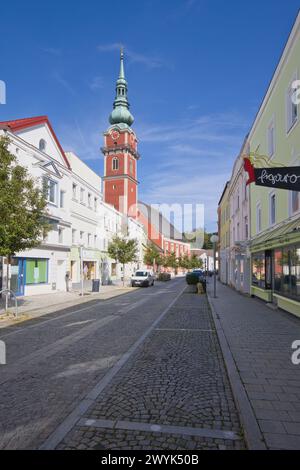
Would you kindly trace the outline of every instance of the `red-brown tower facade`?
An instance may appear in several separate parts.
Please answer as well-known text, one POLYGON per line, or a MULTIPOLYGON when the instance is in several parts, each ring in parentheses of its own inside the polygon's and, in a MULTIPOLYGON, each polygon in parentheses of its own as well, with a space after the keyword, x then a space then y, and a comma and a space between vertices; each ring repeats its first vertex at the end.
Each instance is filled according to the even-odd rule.
POLYGON ((139 156, 137 149, 137 140, 136 135, 131 126, 134 120, 129 110, 129 104, 127 98, 127 83, 124 72, 124 65, 123 52, 121 49, 120 72, 116 85, 116 95, 113 106, 113 110, 109 119, 111 125, 104 134, 104 146, 102 150, 104 158, 103 196, 105 202, 112 205, 120 212, 135 218, 137 214, 137 163, 139 156))

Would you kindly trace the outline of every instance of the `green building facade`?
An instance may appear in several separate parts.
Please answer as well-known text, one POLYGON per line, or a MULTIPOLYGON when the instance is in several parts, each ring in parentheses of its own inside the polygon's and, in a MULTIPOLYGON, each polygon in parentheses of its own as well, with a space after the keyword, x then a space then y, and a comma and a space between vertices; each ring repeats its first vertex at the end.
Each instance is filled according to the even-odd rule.
MULTIPOLYGON (((251 271, 251 294, 270 302, 274 302, 280 307, 300 317, 300 192, 251 185, 250 192, 250 224, 251 234, 250 249, 252 262, 251 271)), ((254 166, 300 166, 300 108, 297 97, 300 93, 297 89, 297 82, 300 78, 300 13, 299 13, 271 82, 249 134, 250 151, 255 153, 259 156, 254 166)))

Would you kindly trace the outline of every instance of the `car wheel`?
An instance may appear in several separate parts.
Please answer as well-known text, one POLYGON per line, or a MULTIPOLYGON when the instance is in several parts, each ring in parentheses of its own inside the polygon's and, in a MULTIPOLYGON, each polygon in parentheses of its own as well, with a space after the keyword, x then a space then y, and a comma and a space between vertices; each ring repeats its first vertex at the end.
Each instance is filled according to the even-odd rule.
POLYGON ((152 286, 154 286, 154 281, 153 279, 152 286))

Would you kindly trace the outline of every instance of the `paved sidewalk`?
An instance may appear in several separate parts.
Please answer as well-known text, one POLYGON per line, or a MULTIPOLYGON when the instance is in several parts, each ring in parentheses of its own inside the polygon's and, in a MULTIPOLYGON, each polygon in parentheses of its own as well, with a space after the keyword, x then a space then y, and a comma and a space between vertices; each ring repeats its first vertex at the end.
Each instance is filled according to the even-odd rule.
MULTIPOLYGON (((201 296, 184 292, 165 314, 152 332, 118 373, 91 399, 91 395, 83 399, 83 407, 87 402, 91 404, 74 427, 57 447, 59 449, 177 449, 241 449, 245 448, 240 422, 233 398, 220 347, 206 296, 201 296)), ((146 315, 147 311, 140 313, 146 315)))
POLYGON ((126 286, 124 287, 120 284, 114 285, 100 286, 100 292, 94 292, 94 293, 85 291, 83 297, 82 297, 78 291, 64 292, 58 292, 51 294, 44 294, 18 298, 18 320, 14 316, 14 303, 11 302, 9 310, 9 315, 6 315, 3 309, 4 299, 1 299, 0 308, 0 329, 17 322, 24 321, 51 313, 70 307, 78 305, 95 300, 106 300, 135 290, 136 288, 126 286))
MULTIPOLYGON (((269 449, 295 449, 300 450, 300 366, 293 365, 291 361, 292 350, 291 345, 294 340, 300 339, 300 319, 280 310, 273 310, 260 300, 246 297, 219 283, 217 287, 217 299, 209 298, 220 321, 239 374, 266 444, 269 449)), ((211 297, 212 284, 211 282, 207 290, 211 297)))

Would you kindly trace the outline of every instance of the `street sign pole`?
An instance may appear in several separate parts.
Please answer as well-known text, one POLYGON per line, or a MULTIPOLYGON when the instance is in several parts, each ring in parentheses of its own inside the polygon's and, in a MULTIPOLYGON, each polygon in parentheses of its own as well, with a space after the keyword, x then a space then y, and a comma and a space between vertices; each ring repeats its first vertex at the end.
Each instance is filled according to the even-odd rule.
POLYGON ((217 296, 216 293, 216 246, 219 240, 219 237, 216 235, 212 235, 212 236, 210 240, 213 245, 213 249, 214 265, 214 298, 218 297, 217 296))
POLYGON ((81 279, 81 296, 83 296, 83 283, 84 279, 83 278, 83 248, 84 247, 80 246, 80 263, 81 279))

